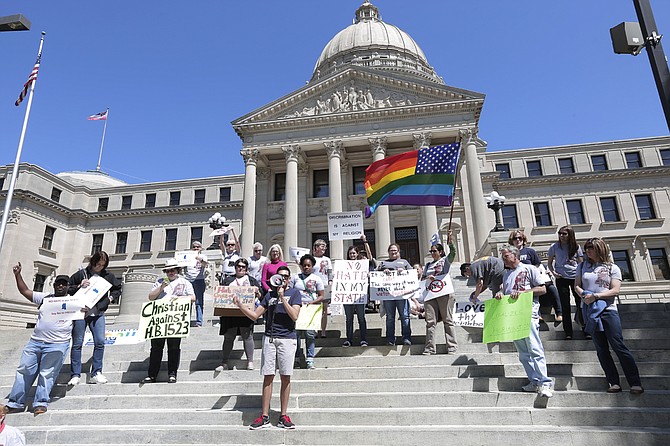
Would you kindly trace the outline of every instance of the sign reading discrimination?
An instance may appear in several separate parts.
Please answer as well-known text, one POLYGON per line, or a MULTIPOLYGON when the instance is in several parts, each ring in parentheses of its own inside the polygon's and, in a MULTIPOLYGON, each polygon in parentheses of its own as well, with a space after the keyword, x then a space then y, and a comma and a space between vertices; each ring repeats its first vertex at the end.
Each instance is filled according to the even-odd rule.
POLYGON ((454 324, 460 326, 482 328, 484 327, 484 319, 485 303, 479 301, 474 304, 468 300, 464 301, 456 301, 453 313, 454 324))
POLYGON ((327 213, 328 221, 329 240, 348 240, 360 238, 364 231, 363 220, 363 211, 354 211, 351 212, 327 213))
POLYGON ((533 296, 532 292, 525 292, 519 295, 518 299, 511 299, 509 295, 505 295, 501 300, 493 299, 488 300, 485 308, 483 338, 483 343, 512 341, 525 338, 530 335, 530 326, 532 314, 532 306, 533 296))
POLYGON ((427 279, 421 282, 419 287, 421 291, 422 295, 419 301, 423 302, 431 300, 441 296, 454 293, 454 289, 451 277, 447 274, 435 276, 433 280, 427 279))
POLYGON ((173 337, 188 338, 190 327, 191 299, 188 297, 167 297, 157 300, 151 301, 143 305, 141 312, 140 321, 138 330, 140 335, 143 340, 148 339, 173 337))
POLYGON ((330 295, 332 304, 367 304, 367 294, 369 270, 369 260, 364 260, 335 260, 333 272, 333 281, 330 295))
POLYGON ((380 271, 374 271, 369 273, 370 281, 370 300, 386 300, 409 299, 419 287, 417 274, 415 269, 409 270, 393 270, 388 272, 380 271))
POLYGON ((186 251, 180 251, 176 252, 174 257, 179 267, 191 267, 196 266, 197 261, 195 256, 199 255, 199 252, 194 250, 190 250, 186 251))

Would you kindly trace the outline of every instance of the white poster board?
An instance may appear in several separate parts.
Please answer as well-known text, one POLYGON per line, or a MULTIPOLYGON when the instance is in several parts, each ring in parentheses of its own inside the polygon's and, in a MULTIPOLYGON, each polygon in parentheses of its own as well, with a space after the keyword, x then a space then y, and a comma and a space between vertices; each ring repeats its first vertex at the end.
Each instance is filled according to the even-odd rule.
MULTIPOLYGON (((138 329, 121 329, 117 330, 105 330, 105 346, 114 345, 131 345, 140 343, 145 341, 139 335, 138 329)), ((86 331, 84 338, 84 346, 93 346, 94 342, 93 337, 90 331, 86 331)))
POLYGON ((50 321, 73 320, 84 319, 85 313, 81 311, 85 305, 79 297, 66 295, 68 296, 54 297, 43 299, 40 309, 42 313, 42 317, 50 321))
POLYGON ((189 336, 190 330, 191 301, 190 297, 167 297, 148 302, 142 306, 138 330, 141 338, 146 339, 174 337, 184 338, 189 336))
POLYGON ((484 318, 485 302, 479 301, 473 304, 470 300, 463 300, 454 302, 454 309, 453 314, 454 324, 467 327, 484 328, 484 318))
MULTIPOLYGON (((86 306, 91 310, 95 305, 109 290, 112 286, 109 282, 100 276, 95 275, 87 279, 89 282, 88 286, 79 288, 73 297, 81 301, 82 306, 86 306)), ((84 316, 80 317, 75 318, 83 320, 84 316)))
POLYGON ((333 279, 331 290, 331 304, 367 304, 369 267, 369 260, 334 260, 333 279))
POLYGON ((418 300, 422 302, 428 301, 444 295, 455 293, 451 277, 447 274, 442 274, 444 275, 435 276, 433 280, 428 279, 421 281, 420 286, 422 296, 418 300))
POLYGON ((409 299, 419 287, 417 274, 415 269, 409 270, 393 270, 388 272, 380 271, 374 271, 369 273, 370 281, 370 300, 386 300, 409 299))
POLYGON ((328 222, 329 240, 344 240, 359 239, 364 232, 363 219, 363 211, 355 211, 351 212, 327 213, 328 222))
POLYGON ((187 251, 180 251, 176 252, 174 257, 179 267, 191 267, 196 266, 197 261, 196 257, 200 252, 193 250, 189 250, 187 251))
POLYGON ((300 259, 303 255, 308 254, 311 252, 309 248, 294 247, 290 247, 289 250, 289 255, 295 262, 299 264, 300 259))

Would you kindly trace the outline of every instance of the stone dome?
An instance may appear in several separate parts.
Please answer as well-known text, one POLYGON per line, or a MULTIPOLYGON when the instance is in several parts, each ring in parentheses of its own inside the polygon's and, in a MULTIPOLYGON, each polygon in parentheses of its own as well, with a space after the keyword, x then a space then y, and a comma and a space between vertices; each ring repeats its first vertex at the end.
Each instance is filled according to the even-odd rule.
POLYGON ((378 9, 367 0, 357 9, 354 23, 338 33, 328 43, 323 50, 316 64, 311 82, 325 77, 348 66, 358 66, 394 72, 401 75, 426 80, 444 85, 443 81, 429 64, 423 52, 416 42, 405 32, 396 26, 383 22, 378 9))

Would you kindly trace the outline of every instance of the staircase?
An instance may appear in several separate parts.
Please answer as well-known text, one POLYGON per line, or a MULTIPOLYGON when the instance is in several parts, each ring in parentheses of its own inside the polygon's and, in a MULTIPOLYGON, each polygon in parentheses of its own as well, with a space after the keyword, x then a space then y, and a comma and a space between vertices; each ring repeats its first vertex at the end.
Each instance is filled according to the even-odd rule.
MULTIPOLYGON (((183 342, 178 384, 167 384, 165 366, 156 384, 139 384, 148 368, 148 345, 110 346, 106 348, 104 373, 111 381, 105 385, 82 384, 68 390, 69 366, 66 362, 47 413, 36 417, 30 412, 9 415, 6 422, 23 430, 30 445, 115 445, 160 444, 166 445, 265 444, 393 445, 398 444, 432 445, 448 442, 459 445, 513 444, 520 445, 554 444, 569 445, 670 445, 670 331, 666 330, 670 311, 666 304, 625 304, 620 306, 625 338, 638 363, 646 393, 638 396, 630 395, 622 373, 623 393, 610 395, 591 340, 563 340, 562 329, 548 315, 541 331, 550 375, 556 379, 555 396, 546 402, 520 390, 527 380, 512 343, 481 345, 481 329, 457 328, 459 352, 447 355, 442 332, 438 326, 438 355, 422 356, 426 322, 412 318, 413 345, 389 347, 382 338, 384 322, 375 312, 367 314, 369 347, 343 347, 344 316, 332 317, 326 339, 317 339, 316 370, 297 369, 293 375, 289 414, 298 427, 291 431, 274 428, 250 432, 247 425, 260 414, 261 377, 258 370, 247 371, 241 344, 237 340, 230 364, 234 369, 218 373, 213 370, 220 362, 221 337, 211 323, 193 330, 191 336, 183 342)), ((30 330, 3 330, 0 351, 5 364, 0 371, 0 391, 6 397, 12 384, 14 371, 30 330)), ((275 381, 271 420, 276 425, 279 406, 279 377, 275 381)), ((262 326, 256 326, 255 364, 259 369, 262 326)), ((463 280, 454 279, 458 296, 469 295, 463 280)), ((84 347, 84 358, 90 358, 91 347, 84 347)))

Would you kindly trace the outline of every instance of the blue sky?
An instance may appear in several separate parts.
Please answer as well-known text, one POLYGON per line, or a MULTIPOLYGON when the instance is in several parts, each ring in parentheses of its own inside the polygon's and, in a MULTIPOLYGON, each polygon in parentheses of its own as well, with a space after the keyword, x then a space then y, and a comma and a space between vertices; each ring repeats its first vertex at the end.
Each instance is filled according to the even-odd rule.
MULTIPOLYGON (((161 0, 93 2, 89 1, 5 0, 0 4, 0 16, 22 13, 32 21, 32 31, 0 33, 0 54, 4 63, 0 75, 0 165, 13 163, 27 102, 18 107, 13 105, 34 63, 41 30, 47 31, 42 62, 21 162, 35 163, 53 172, 96 168, 103 122, 86 121, 87 116, 111 108, 101 170, 130 183, 192 178, 244 173, 240 141, 229 122, 301 87, 311 76, 314 65, 327 41, 350 23, 363 0, 313 1, 304 0, 240 2, 217 0, 179 1, 161 0)), ((566 0, 550 2, 531 0, 420 1, 376 0, 383 19, 410 34, 448 85, 487 94, 480 124, 480 135, 493 151, 664 135, 668 133, 646 52, 636 57, 613 54, 608 29, 623 21, 637 21, 632 0, 566 0)), ((650 0, 660 32, 670 36, 670 1, 650 0)))

